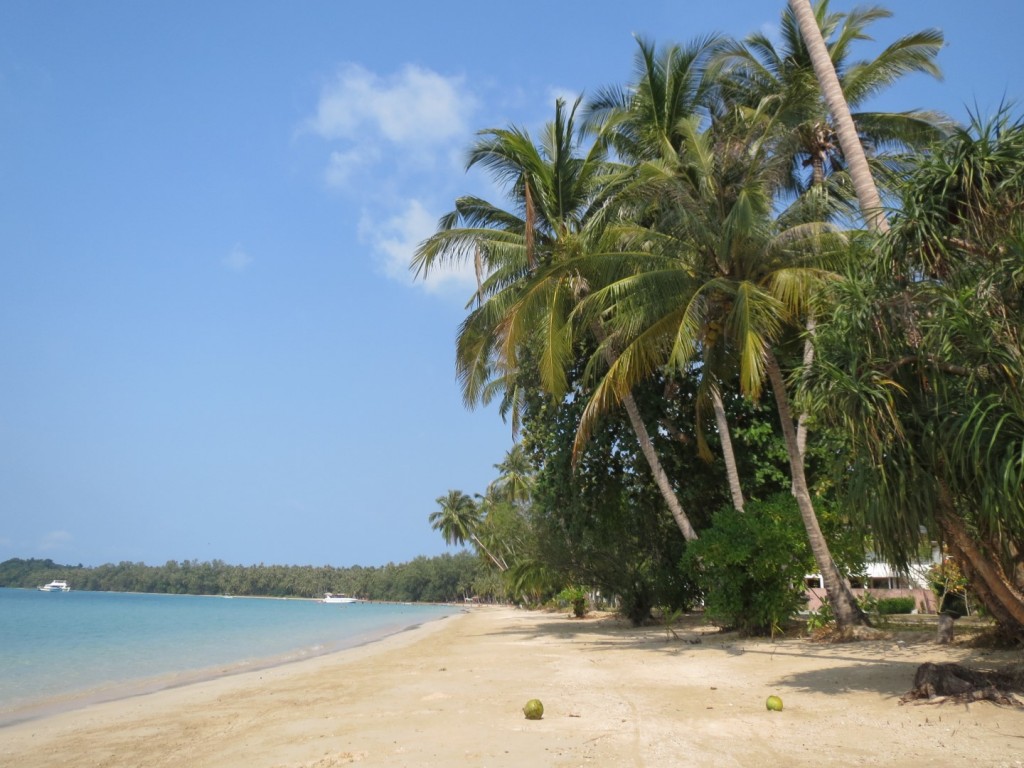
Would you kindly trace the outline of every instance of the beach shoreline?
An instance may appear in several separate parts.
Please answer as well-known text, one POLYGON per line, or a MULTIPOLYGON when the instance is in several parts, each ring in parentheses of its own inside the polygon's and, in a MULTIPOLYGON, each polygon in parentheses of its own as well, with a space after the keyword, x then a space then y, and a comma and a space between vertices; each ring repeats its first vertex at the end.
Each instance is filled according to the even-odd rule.
POLYGON ((3 622, 0 655, 0 729, 10 725, 79 708, 310 659, 370 643, 464 609, 462 605, 395 604, 366 602, 343 606, 320 606, 313 600, 257 597, 226 600, 212 596, 85 592, 72 593, 54 603, 48 595, 34 601, 35 591, 3 589, 0 593, 3 622))
MULTIPOLYGON (((8 727, 98 705, 231 677, 300 663, 374 644, 395 635, 414 631, 426 624, 449 618, 463 608, 459 606, 451 606, 454 613, 424 620, 396 629, 371 630, 365 634, 356 635, 330 647, 298 648, 278 655, 245 659, 236 662, 176 671, 143 678, 132 678, 36 699, 22 700, 0 710, 0 734, 8 727)), ((253 599, 303 599, 299 598, 270 598, 254 597, 253 599)))
POLYGON ((490 766, 675 765, 748 766, 773 761, 787 766, 945 764, 964 759, 983 766, 1024 766, 1024 713, 985 702, 963 705, 900 705, 899 696, 911 686, 914 669, 924 661, 956 661, 980 666, 1021 660, 1021 653, 936 645, 921 635, 830 646, 792 637, 773 642, 717 633, 693 619, 677 627, 678 639, 658 627, 635 628, 611 618, 576 620, 557 614, 476 605, 462 612, 343 651, 92 705, 0 728, 0 764, 31 768, 62 765, 317 768, 353 764, 396 766, 486 765, 490 766), (541 721, 526 721, 520 709, 529 698, 541 698, 547 712, 541 721), (764 698, 774 693, 784 700, 782 713, 767 712, 764 698))

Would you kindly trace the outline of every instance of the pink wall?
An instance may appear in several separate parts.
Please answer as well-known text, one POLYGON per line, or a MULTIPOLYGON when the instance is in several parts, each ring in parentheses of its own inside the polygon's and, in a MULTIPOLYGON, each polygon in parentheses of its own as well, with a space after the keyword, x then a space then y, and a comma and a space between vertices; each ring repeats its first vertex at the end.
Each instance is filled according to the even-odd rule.
MULTIPOLYGON (((858 597, 868 591, 876 598, 905 597, 914 597, 917 602, 917 612, 933 614, 937 612, 937 599, 931 590, 919 588, 911 589, 875 589, 867 590, 860 588, 852 588, 854 595, 858 597)), ((807 610, 813 611, 818 609, 826 595, 824 588, 808 588, 806 592, 808 599, 807 610)))

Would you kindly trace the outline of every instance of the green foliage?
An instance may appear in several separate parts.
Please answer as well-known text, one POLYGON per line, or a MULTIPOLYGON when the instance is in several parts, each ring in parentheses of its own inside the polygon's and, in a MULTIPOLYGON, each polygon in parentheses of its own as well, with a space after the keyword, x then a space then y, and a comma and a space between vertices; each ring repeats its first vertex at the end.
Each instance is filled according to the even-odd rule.
POLYGON ((878 615, 910 614, 916 609, 916 602, 915 597, 902 597, 880 598, 876 601, 876 611, 878 615))
POLYGON ((459 602, 475 593, 474 586, 485 572, 480 559, 466 552, 430 558, 420 557, 403 564, 390 563, 382 567, 360 567, 337 568, 328 566, 230 565, 218 560, 208 562, 172 560, 161 566, 149 566, 143 563, 124 562, 93 567, 59 565, 50 560, 13 559, 0 563, 0 587, 34 588, 53 579, 67 579, 75 591, 124 591, 154 593, 319 598, 326 592, 341 592, 365 599, 401 602, 459 602))
POLYGON ((824 600, 818 608, 808 614, 806 626, 808 633, 812 633, 829 626, 833 624, 835 620, 831 605, 827 600, 824 600))
MULTIPOLYGON (((983 559, 999 566, 1010 589, 993 591, 974 566, 967 571, 1003 631, 1024 639, 1017 597, 1004 604, 997 595, 1017 595, 1023 585, 1017 559, 1024 548, 1024 404, 1020 384, 1024 377, 1024 351, 1020 332, 1024 322, 1024 121, 1002 110, 991 120, 973 122, 907 165, 891 234, 868 250, 844 280, 833 283, 830 304, 836 309, 817 326, 818 361, 808 379, 808 392, 817 422, 832 424, 847 433, 847 447, 835 469, 836 486, 849 498, 849 508, 872 529, 880 554, 900 567, 912 562, 924 528, 934 537, 972 542, 969 550, 956 553, 966 561, 983 559)), ((967 608, 961 593, 943 591, 940 610, 958 613, 967 608)))
POLYGON ((680 609, 674 609, 668 606, 661 606, 660 611, 660 619, 666 632, 666 641, 673 639, 679 639, 679 635, 675 632, 675 625, 682 616, 684 612, 680 609))
POLYGON ((805 603, 804 582, 806 574, 814 570, 814 562, 794 499, 790 495, 779 494, 764 502, 750 502, 743 513, 725 507, 715 515, 711 528, 703 532, 701 539, 689 546, 683 560, 683 568, 695 574, 705 594, 705 613, 709 619, 720 626, 737 629, 744 633, 760 635, 777 633, 805 603))
MULTIPOLYGON (((665 604, 683 608, 692 604, 697 592, 676 566, 685 544, 658 490, 624 413, 605 414, 595 425, 591 438, 574 461, 572 445, 585 401, 581 366, 569 372, 574 391, 561 401, 553 401, 532 387, 524 402, 524 440, 538 469, 529 516, 534 537, 531 547, 533 564, 561 586, 576 583, 588 584, 605 597, 617 598, 620 611, 634 623, 646 622, 655 606, 665 604)), ((677 441, 662 435, 652 435, 669 477, 693 479, 680 488, 683 506, 694 510, 694 524, 704 523, 699 510, 711 499, 716 506, 725 501, 727 489, 722 468, 710 468, 697 456, 695 440, 677 441)), ((663 399, 664 382, 640 384, 633 393, 645 423, 693 424, 691 392, 683 388, 674 404, 663 399)), ((529 369, 524 367, 520 375, 530 381, 529 369)))
POLYGON ((947 558, 931 567, 926 576, 930 587, 937 597, 939 604, 939 612, 958 618, 968 614, 967 596, 968 580, 954 560, 947 558))
POLYGON ((579 586, 570 586, 562 590, 556 597, 560 604, 572 606, 573 615, 577 618, 584 618, 587 612, 587 590, 579 586))

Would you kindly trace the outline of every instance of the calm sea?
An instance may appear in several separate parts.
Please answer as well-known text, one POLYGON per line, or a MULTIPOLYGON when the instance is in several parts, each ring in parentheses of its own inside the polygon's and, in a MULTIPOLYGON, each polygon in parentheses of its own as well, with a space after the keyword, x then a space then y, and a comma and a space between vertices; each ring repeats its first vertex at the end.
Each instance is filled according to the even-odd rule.
POLYGON ((458 611, 457 607, 360 603, 344 605, 302 600, 209 597, 96 592, 43 593, 39 590, 0 589, 0 725, 59 710, 191 682, 215 676, 275 665, 359 645, 458 611))

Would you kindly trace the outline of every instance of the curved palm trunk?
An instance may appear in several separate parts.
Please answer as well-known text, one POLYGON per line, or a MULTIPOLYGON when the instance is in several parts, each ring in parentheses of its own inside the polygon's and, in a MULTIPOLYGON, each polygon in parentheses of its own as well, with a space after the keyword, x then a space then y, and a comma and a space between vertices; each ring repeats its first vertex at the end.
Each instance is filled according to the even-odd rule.
POLYGON ((728 423, 723 401, 718 390, 713 390, 712 395, 712 402, 726 468, 729 486, 734 508, 738 511, 742 512, 744 508, 744 500, 728 423))
POLYGON ((833 119, 842 151, 848 165, 850 175, 862 214, 871 230, 886 233, 889 227, 861 142, 812 7, 809 0, 789 0, 789 5, 799 25, 800 31, 808 50, 819 85, 833 119))
POLYGON ((656 483, 677 525, 686 541, 697 541, 698 536, 683 509, 655 450, 649 433, 641 417, 635 401, 631 394, 627 393, 623 399, 623 403, 632 427, 637 437, 642 452, 650 467, 656 483))
POLYGON ((774 354, 770 349, 767 353, 766 369, 774 394, 789 458, 792 481, 792 493, 796 499, 814 557, 821 574, 837 625, 841 631, 869 623, 866 616, 856 603, 846 579, 842 577, 832 557, 816 516, 806 480, 803 457, 797 444, 797 437, 783 377, 774 354))
MULTIPOLYGON (((634 399, 631 393, 626 393, 622 401, 631 425, 643 454, 651 470, 657 486, 685 540, 696 541, 699 537, 684 511, 655 450, 651 438, 634 399)), ((591 330, 599 342, 604 342, 608 335, 599 323, 591 324, 591 330)), ((615 361, 616 355, 611 349, 605 348, 603 354, 606 362, 610 365, 615 361)))
POLYGON ((493 555, 487 547, 481 541, 476 534, 471 534, 471 539, 487 556, 501 572, 507 571, 508 567, 504 560, 493 555))

